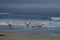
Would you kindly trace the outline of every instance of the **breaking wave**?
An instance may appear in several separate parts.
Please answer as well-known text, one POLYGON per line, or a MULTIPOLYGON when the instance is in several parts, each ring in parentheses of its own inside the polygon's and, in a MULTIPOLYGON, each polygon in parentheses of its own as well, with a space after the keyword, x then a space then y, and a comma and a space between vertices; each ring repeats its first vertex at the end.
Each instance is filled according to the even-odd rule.
POLYGON ((12 13, 0 13, 0 15, 5 15, 10 14, 12 13))
POLYGON ((53 17, 50 19, 59 21, 60 19, 60 17, 53 17))

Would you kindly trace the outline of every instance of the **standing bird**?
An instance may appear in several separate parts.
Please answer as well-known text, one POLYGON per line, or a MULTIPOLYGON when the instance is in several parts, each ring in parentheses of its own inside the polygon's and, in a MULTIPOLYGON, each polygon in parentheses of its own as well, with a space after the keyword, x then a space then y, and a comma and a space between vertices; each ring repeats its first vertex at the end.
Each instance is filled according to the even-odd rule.
POLYGON ((8 23, 8 26, 11 27, 12 27, 12 25, 8 23))
POLYGON ((25 23, 26 26, 30 26, 31 22, 27 23, 25 23))
POLYGON ((38 27, 42 27, 44 24, 37 24, 38 27))

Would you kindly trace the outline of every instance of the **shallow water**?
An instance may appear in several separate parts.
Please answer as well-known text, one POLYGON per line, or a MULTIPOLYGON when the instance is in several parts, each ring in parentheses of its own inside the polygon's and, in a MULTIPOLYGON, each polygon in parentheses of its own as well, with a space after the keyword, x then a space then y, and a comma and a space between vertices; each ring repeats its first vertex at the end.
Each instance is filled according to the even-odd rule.
POLYGON ((45 22, 44 23, 46 24, 52 22, 53 24, 50 25, 54 25, 54 23, 57 25, 58 23, 59 25, 60 21, 47 21, 35 20, 0 20, 0 23, 8 23, 6 22, 10 23, 11 22, 12 23, 12 27, 8 27, 8 25, 6 26, 7 25, 1 26, 0 27, 0 32, 13 32, 20 33, 24 33, 28 34, 26 33, 35 34, 43 34, 52 35, 57 34, 55 35, 60 34, 60 27, 59 29, 56 25, 56 27, 58 28, 53 28, 51 27, 52 28, 47 27, 49 28, 45 27, 33 27, 29 26, 31 27, 27 26, 22 26, 20 25, 21 23, 30 22, 30 21, 36 23, 40 22, 41 23, 45 22), (17 24, 18 24, 18 25, 17 26, 17 24))
POLYGON ((21 33, 25 33, 38 34, 60 34, 60 28, 30 28, 32 29, 28 28, 20 27, 21 28, 17 28, 11 27, 13 28, 9 28, 5 27, 7 28, 0 28, 0 32, 14 32, 21 33))

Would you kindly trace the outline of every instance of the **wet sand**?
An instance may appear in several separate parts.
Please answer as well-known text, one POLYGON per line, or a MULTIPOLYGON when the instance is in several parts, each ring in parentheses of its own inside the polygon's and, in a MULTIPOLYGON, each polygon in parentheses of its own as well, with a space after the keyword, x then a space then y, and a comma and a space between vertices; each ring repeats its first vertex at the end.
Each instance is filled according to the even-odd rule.
POLYGON ((16 33, 7 33, 9 32, 5 33, 0 32, 0 40, 60 40, 60 36, 56 36, 44 35, 38 35, 32 34, 28 34, 16 33))

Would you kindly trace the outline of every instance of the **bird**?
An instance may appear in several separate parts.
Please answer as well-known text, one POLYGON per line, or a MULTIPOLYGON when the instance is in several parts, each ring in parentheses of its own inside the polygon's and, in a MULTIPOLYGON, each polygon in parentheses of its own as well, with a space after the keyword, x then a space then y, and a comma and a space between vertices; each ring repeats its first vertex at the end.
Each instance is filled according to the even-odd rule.
POLYGON ((44 24, 36 24, 38 27, 42 27, 44 24))
POLYGON ((12 26, 9 22, 8 25, 9 27, 13 27, 12 26))
POLYGON ((31 22, 27 23, 25 23, 26 26, 30 26, 31 22))

